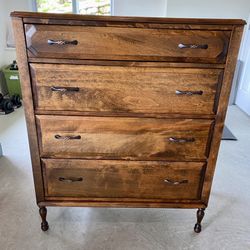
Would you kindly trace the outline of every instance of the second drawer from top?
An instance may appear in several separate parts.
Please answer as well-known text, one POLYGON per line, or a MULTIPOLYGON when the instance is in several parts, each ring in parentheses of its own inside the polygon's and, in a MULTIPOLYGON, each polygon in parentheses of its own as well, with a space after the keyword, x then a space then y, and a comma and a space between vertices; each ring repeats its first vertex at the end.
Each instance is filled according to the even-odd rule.
POLYGON ((36 110, 59 111, 78 111, 116 114, 117 113, 134 114, 132 113, 147 114, 216 114, 216 100, 217 100, 222 79, 223 70, 217 69, 175 68, 137 67, 103 66, 73 65, 43 64, 35 64, 30 64, 35 104, 36 110))

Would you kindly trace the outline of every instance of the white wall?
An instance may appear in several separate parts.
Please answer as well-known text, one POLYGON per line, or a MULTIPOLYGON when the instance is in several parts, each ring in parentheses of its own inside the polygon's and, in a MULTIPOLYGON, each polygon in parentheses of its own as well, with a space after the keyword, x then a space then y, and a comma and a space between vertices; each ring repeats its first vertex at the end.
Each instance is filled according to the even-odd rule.
POLYGON ((5 41, 4 36, 5 38, 4 25, 5 21, 4 16, 4 5, 3 7, 1 2, 0 9, 0 33, 1 31, 0 38, 0 67, 3 66, 4 54, 4 39, 5 41))
POLYGON ((205 18, 239 18, 247 20, 250 12, 250 0, 210 0, 206 1, 202 0, 168 0, 167 17, 185 17, 200 18, 198 17, 205 18))
POLYGON ((10 12, 17 10, 16 11, 20 10, 21 11, 30 11, 32 8, 32 0, 0 0, 0 29, 1 33, 0 38, 0 67, 7 64, 11 63, 16 57, 15 49, 12 49, 6 48, 6 35, 8 27, 11 25, 10 18, 10 16, 9 18, 10 12))
POLYGON ((147 16, 164 17, 166 16, 167 6, 167 0, 117 0, 113 0, 113 14, 117 16, 147 16))

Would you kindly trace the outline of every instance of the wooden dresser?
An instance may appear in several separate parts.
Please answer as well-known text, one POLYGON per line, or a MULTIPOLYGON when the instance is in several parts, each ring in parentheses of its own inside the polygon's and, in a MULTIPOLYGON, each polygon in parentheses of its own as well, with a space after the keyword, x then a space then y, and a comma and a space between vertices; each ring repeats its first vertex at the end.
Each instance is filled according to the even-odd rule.
POLYGON ((46 206, 132 207, 197 208, 197 221, 194 228, 195 232, 201 232, 201 221, 208 203, 224 122, 231 85, 243 28, 245 22, 241 20, 149 18, 91 16, 13 12, 12 16, 27 124, 37 202, 42 220, 41 227, 45 232, 48 228, 46 206))

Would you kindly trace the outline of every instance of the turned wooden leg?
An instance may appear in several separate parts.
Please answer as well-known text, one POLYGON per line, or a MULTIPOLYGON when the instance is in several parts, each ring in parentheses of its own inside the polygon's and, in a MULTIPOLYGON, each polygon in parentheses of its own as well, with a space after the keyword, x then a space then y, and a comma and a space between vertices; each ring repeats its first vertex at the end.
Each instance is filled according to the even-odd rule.
POLYGON ((41 228, 43 231, 47 231, 49 227, 47 220, 46 222, 47 211, 46 207, 40 207, 39 212, 42 219, 41 228))
POLYGON ((205 214, 205 209, 203 208, 199 208, 197 211, 197 223, 195 225, 194 230, 196 233, 200 233, 202 228, 201 223, 202 220, 205 214))

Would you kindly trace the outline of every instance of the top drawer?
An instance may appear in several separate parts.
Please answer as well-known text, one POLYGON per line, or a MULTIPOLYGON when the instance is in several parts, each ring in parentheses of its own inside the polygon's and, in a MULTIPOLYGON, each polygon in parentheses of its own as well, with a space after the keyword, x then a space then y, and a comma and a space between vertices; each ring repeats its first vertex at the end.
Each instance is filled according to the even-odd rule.
POLYGON ((230 31, 215 31, 193 30, 148 29, 138 28, 100 27, 72 26, 50 25, 35 25, 25 24, 28 53, 29 57, 55 58, 76 59, 90 59, 111 60, 166 61, 191 62, 224 63, 226 57, 228 45, 230 37, 230 31))

